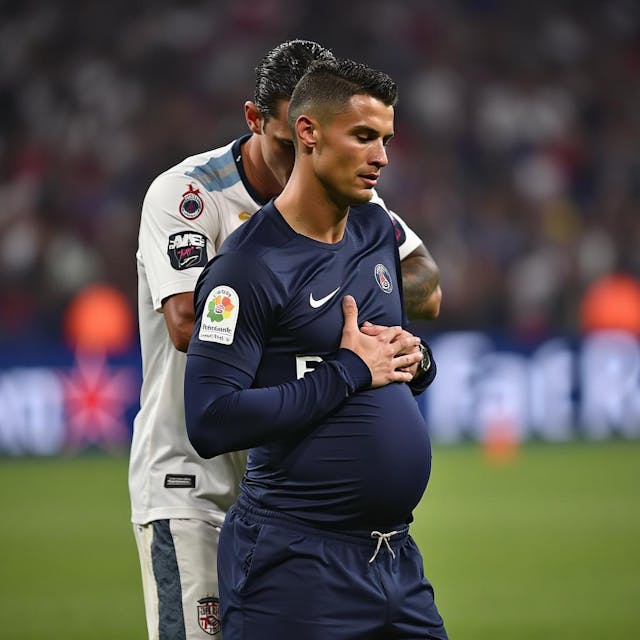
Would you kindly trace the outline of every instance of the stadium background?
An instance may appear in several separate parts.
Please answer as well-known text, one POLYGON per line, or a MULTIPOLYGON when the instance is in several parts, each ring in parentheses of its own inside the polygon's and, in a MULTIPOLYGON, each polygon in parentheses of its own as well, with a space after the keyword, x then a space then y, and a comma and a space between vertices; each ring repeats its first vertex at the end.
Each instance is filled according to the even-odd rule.
POLYGON ((124 2, 0 1, 0 464, 1 492, 0 635, 9 638, 142 638, 142 606, 133 540, 127 525, 126 455, 140 378, 135 319, 135 254, 140 203, 151 178, 183 157, 218 145, 245 132, 241 104, 252 95, 253 68, 264 52, 282 40, 303 36, 392 74, 400 88, 395 137, 379 191, 421 236, 441 267, 444 302, 439 320, 416 328, 433 342, 440 377, 421 403, 436 440, 434 478, 416 518, 416 530, 453 639, 636 637, 640 630, 640 512, 640 10, 633 0, 512 2, 506 0, 301 2, 254 0, 124 2))

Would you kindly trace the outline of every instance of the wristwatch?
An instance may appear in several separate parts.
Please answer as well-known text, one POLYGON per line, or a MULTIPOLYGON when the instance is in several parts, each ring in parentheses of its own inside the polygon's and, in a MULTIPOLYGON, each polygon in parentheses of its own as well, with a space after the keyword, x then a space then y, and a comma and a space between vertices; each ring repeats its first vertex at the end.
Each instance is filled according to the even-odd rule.
POLYGON ((419 362, 417 371, 416 378, 426 375, 429 370, 431 366, 431 359, 427 348, 424 344, 420 343, 418 346, 422 354, 422 360, 419 362))

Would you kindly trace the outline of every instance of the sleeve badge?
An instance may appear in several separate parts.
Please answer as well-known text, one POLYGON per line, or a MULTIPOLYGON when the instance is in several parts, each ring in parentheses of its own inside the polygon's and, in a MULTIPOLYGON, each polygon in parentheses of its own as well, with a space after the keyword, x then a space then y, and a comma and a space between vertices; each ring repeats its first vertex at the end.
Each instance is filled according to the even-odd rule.
POLYGON ((207 342, 215 342, 228 345, 233 342, 238 317, 239 305, 239 297, 234 289, 225 285, 215 287, 209 294, 204 306, 199 332, 199 340, 207 342))
POLYGON ((204 206, 199 190, 194 188, 192 183, 190 183, 186 192, 182 194, 182 199, 180 203, 179 210, 180 213, 185 219, 192 220, 196 218, 202 213, 204 206))

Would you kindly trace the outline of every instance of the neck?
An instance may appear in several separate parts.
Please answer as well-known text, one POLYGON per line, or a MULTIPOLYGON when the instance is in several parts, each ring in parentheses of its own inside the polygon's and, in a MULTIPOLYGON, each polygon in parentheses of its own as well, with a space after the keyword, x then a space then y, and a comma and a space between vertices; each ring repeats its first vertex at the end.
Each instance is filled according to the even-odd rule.
POLYGON ((294 172, 283 191, 276 199, 274 203, 285 220, 293 230, 300 234, 321 242, 332 244, 340 241, 344 235, 349 209, 348 205, 335 203, 320 185, 304 185, 295 177, 295 167, 294 172))
POLYGON ((241 147, 241 161, 246 176, 251 186, 264 202, 280 194, 282 190, 282 186, 277 180, 264 161, 261 150, 255 135, 252 135, 241 147))

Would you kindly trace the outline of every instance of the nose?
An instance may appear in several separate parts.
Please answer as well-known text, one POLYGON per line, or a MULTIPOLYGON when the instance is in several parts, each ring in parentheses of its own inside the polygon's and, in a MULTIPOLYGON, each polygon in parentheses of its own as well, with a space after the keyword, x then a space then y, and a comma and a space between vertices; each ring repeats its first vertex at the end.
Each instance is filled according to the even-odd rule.
POLYGON ((372 152, 372 156, 370 160, 371 164, 379 168, 386 166, 388 163, 388 159, 385 146, 382 141, 383 140, 378 140, 374 146, 372 152))

